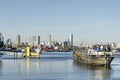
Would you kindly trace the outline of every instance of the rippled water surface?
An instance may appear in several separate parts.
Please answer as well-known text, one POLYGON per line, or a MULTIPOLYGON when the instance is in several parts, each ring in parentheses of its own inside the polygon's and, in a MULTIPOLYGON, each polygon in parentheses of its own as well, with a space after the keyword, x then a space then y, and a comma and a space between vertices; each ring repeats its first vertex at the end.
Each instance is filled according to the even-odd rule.
POLYGON ((61 57, 57 56, 51 57, 52 56, 43 57, 40 59, 33 58, 29 59, 29 58, 24 59, 20 58, 16 59, 12 58, 12 56, 8 55, 10 56, 0 57, 0 80, 120 80, 120 56, 115 57, 115 58, 112 63, 110 67, 109 68, 101 67, 92 67, 84 65, 76 64, 78 63, 73 62, 72 57, 72 55, 65 55, 61 57))

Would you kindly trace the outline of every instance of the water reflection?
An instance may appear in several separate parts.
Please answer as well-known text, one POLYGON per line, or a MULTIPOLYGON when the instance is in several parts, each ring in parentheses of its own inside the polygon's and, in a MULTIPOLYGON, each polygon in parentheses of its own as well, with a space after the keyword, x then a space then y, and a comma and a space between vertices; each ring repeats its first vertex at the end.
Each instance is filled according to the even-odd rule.
POLYGON ((83 64, 80 64, 76 62, 73 62, 74 66, 77 66, 81 68, 79 69, 87 70, 87 71, 89 74, 91 80, 106 80, 110 79, 111 73, 111 67, 110 66, 108 67, 99 67, 91 66, 83 64))
POLYGON ((33 70, 39 71, 40 65, 40 59, 36 59, 26 58, 26 67, 27 75, 31 75, 30 74, 32 71, 33 70))
POLYGON ((79 64, 75 62, 74 63, 72 58, 64 57, 52 57, 48 58, 50 57, 45 57, 40 59, 32 58, 23 58, 25 59, 19 58, 15 59, 11 58, 5 58, 0 60, 0 80, 120 80, 120 75, 119 77, 120 69, 120 57, 115 58, 111 65, 111 67, 93 67, 86 65, 79 64))
POLYGON ((27 74, 29 74, 30 68, 30 58, 26 58, 26 64, 27 74))
POLYGON ((98 69, 91 72, 93 73, 89 74, 91 75, 91 79, 94 80, 99 80, 97 79, 101 80, 105 80, 110 78, 110 74, 111 74, 109 69, 101 68, 98 69))
POLYGON ((0 71, 2 67, 2 60, 0 60, 0 71))
POLYGON ((2 72, 1 74, 2 70, 1 72, 2 68, 2 60, 0 60, 0 76, 2 76, 2 72))

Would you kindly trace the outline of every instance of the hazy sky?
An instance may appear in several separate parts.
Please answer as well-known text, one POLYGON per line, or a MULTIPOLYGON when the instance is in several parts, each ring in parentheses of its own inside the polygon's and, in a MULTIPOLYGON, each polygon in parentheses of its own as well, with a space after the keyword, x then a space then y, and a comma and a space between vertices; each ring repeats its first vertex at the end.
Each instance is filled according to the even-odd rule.
POLYGON ((66 40, 69 38, 69 33, 73 33, 74 37, 74 43, 77 44, 81 41, 89 43, 104 42, 111 42, 120 41, 120 0, 0 0, 0 31, 6 39, 7 38, 12 38, 13 42, 15 40, 15 36, 20 33, 22 40, 26 40, 32 35, 39 35, 41 36, 41 40, 47 40, 48 35, 50 34, 52 35, 52 39, 55 40, 59 41, 66 40))

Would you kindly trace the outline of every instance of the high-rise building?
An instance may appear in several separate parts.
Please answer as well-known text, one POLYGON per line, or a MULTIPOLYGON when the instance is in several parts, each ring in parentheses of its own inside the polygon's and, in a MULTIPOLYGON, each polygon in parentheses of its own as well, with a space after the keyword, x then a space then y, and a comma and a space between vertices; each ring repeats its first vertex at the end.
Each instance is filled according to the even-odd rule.
POLYGON ((51 35, 49 33, 48 40, 48 44, 51 45, 51 35))
POLYGON ((34 46, 34 40, 32 35, 30 38, 29 36, 29 44, 30 46, 34 46))
POLYGON ((70 33, 70 38, 69 36, 70 43, 71 48, 73 45, 73 35, 74 34, 70 33))
POLYGON ((36 46, 40 45, 40 36, 34 36, 34 45, 36 46))
POLYGON ((2 33, 0 33, 0 41, 2 41, 2 37, 3 39, 2 34, 2 33))
POLYGON ((20 35, 17 35, 16 38, 16 45, 20 45, 20 35))
POLYGON ((37 36, 37 42, 40 46, 40 36, 37 36))
POLYGON ((40 45, 40 36, 31 36, 29 40, 29 45, 32 46, 36 46, 40 45))

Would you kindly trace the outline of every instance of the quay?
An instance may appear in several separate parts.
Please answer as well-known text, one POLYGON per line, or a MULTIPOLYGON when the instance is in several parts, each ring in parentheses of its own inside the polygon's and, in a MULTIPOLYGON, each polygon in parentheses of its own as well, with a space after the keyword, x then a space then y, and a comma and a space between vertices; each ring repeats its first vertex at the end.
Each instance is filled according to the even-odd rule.
POLYGON ((48 59, 49 58, 53 59, 53 58, 64 58, 65 59, 65 58, 71 58, 72 59, 73 58, 73 52, 44 52, 44 51, 43 52, 40 52, 40 55, 37 55, 37 53, 36 52, 27 52, 30 53, 27 56, 26 51, 23 52, 15 52, 15 51, 13 52, 13 51, 0 51, 1 53, 3 53, 3 55, 1 55, 1 58, 4 58, 7 59, 8 58, 9 59, 9 58, 12 58, 12 59, 21 59, 21 58, 24 59, 24 58, 37 58, 38 59, 42 58, 42 59, 48 59), (32 56, 31 56, 32 55, 32 56), (39 56, 39 57, 38 57, 39 56))
POLYGON ((19 51, 0 51, 1 56, 4 55, 8 55, 13 56, 14 59, 16 59, 21 56, 21 58, 31 58, 32 57, 40 59, 40 52, 41 54, 40 49, 36 49, 36 51, 32 52, 30 51, 30 47, 25 47, 27 48, 23 50, 18 52, 19 51))

